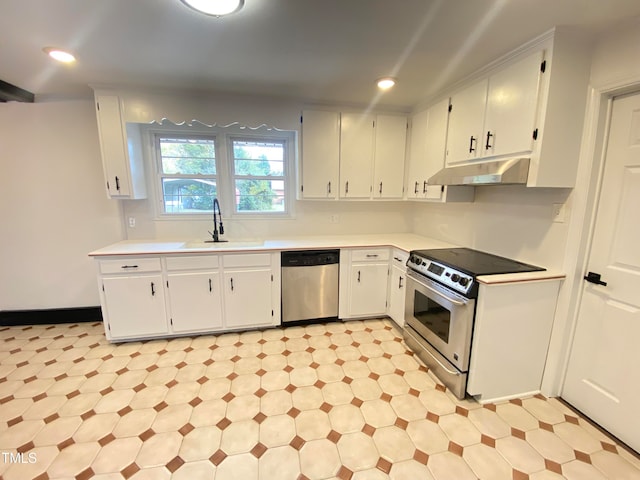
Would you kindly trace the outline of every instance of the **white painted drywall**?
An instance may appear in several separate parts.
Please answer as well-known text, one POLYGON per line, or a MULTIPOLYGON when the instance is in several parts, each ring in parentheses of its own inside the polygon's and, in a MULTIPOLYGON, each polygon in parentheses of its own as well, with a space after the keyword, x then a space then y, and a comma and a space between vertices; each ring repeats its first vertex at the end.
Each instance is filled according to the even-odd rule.
POLYGON ((105 194, 94 106, 90 100, 41 103, 0 103, 0 310, 48 309, 99 305, 95 266, 87 253, 94 249, 122 239, 120 208, 117 202, 109 201, 105 194))

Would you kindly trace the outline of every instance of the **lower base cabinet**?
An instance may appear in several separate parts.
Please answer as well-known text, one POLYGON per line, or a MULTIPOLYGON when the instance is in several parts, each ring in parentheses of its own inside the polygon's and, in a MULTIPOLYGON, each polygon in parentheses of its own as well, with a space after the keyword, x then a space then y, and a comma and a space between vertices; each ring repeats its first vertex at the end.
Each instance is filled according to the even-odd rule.
POLYGON ((275 325, 275 314, 273 306, 271 286, 273 276, 270 268, 224 271, 224 290, 226 327, 230 329, 267 326, 275 325))
POLYGON ((168 285, 170 308, 170 322, 171 330, 176 333, 195 333, 219 330, 223 327, 222 300, 220 276, 216 270, 211 272, 183 273, 176 273, 168 274, 168 285))
POLYGON ((407 269, 406 264, 409 255, 405 252, 395 249, 392 254, 391 267, 389 282, 389 288, 388 315, 395 321, 398 326, 403 327, 404 325, 405 312, 406 274, 407 269))
POLYGON ((387 297, 389 273, 389 248, 372 248, 370 249, 341 249, 340 279, 339 317, 343 319, 356 318, 364 318, 378 315, 383 316, 387 314, 387 297))
POLYGON ((102 278, 103 313, 105 317, 106 336, 110 339, 123 339, 145 337, 163 336, 168 334, 165 300, 162 274, 157 274, 124 275, 102 278))

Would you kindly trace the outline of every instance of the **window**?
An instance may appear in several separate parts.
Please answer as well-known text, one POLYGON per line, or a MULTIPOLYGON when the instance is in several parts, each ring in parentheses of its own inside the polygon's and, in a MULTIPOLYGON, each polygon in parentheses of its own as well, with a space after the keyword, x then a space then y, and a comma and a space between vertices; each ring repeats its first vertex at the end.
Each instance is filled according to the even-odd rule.
POLYGON ((269 141, 250 139, 232 139, 233 165, 233 177, 235 192, 235 207, 237 213, 276 212, 285 212, 285 141, 269 141))
POLYGON ((290 216, 290 199, 292 185, 288 178, 294 153, 295 133, 261 128, 250 131, 241 127, 211 127, 192 130, 183 126, 166 127, 151 126, 146 130, 153 140, 155 147, 155 167, 157 178, 156 189, 158 213, 165 218, 174 217, 193 218, 197 215, 211 215, 214 198, 218 198, 225 216, 235 215, 245 217, 290 216))
POLYGON ((177 214, 211 212, 213 207, 213 200, 217 195, 215 140, 211 138, 180 137, 174 136, 161 136, 156 136, 160 176, 164 212, 177 214))

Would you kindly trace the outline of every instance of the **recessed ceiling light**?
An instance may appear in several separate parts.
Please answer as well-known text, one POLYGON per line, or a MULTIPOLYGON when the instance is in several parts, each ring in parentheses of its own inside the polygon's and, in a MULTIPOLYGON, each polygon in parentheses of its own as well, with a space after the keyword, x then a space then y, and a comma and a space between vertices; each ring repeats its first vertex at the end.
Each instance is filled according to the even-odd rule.
POLYGON ((71 63, 76 61, 75 57, 70 53, 55 47, 46 47, 42 50, 46 53, 52 58, 60 62, 65 63, 71 63))
POLYGON ((233 13, 241 9, 244 3, 244 0, 180 0, 188 6, 202 13, 213 16, 221 16, 233 13))
POLYGON ((377 85, 379 89, 383 90, 387 90, 391 88, 395 85, 396 81, 394 78, 390 77, 384 77, 377 80, 377 85))

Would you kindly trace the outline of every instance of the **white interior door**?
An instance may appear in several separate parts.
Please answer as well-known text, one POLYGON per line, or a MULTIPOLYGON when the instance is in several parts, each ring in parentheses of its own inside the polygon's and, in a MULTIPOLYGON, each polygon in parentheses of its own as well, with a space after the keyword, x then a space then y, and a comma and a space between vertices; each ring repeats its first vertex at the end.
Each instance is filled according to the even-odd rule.
POLYGON ((585 282, 580 310, 566 377, 562 397, 636 450, 640 450, 640 430, 637 418, 638 399, 640 395, 640 215, 638 210, 640 206, 640 93, 614 99, 602 186, 600 194, 593 241, 587 270, 601 275, 601 284, 585 282))

